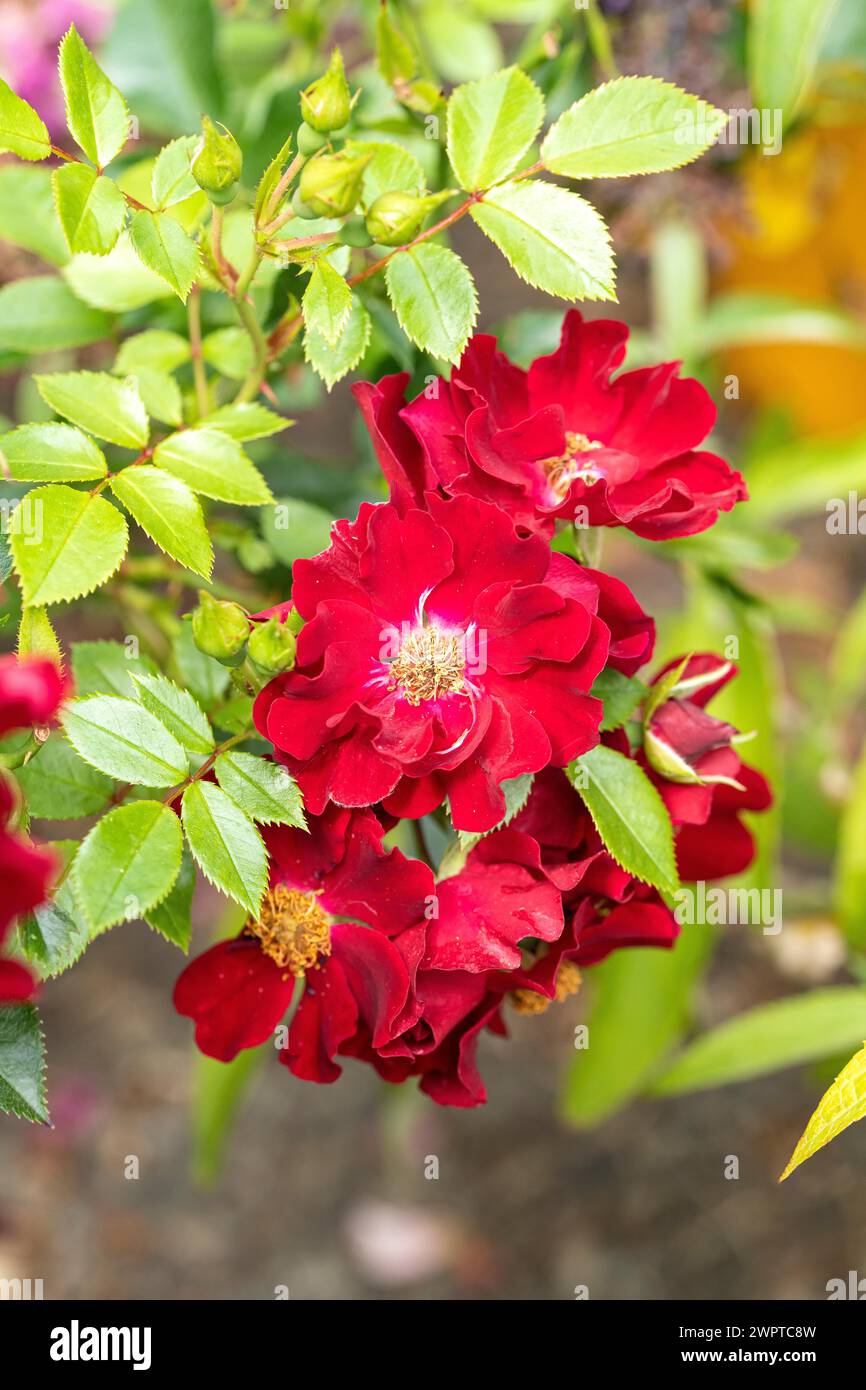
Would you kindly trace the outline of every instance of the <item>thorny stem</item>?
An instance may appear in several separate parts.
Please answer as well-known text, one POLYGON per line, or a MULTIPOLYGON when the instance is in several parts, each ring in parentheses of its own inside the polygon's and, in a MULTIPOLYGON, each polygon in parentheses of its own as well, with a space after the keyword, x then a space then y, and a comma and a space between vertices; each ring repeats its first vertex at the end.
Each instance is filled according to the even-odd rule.
POLYGON ((193 783, 202 779, 212 768, 218 756, 227 750, 250 737, 256 731, 251 727, 217 745, 213 751, 197 771, 192 774, 164 797, 164 804, 170 806, 193 783))
POLYGON ((198 413, 200 419, 206 415, 208 410, 208 392, 206 372, 202 352, 201 313, 201 292, 199 286, 194 285, 188 299, 188 318, 190 347, 198 413))

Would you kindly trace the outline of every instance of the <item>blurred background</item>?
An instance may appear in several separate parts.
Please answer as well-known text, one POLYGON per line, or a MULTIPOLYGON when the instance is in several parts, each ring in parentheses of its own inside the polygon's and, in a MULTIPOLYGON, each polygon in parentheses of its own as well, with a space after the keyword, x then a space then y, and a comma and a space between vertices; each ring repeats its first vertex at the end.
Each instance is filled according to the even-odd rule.
MULTIPOLYGON (((645 1094, 667 1055, 685 1039, 770 1001, 866 981, 866 769, 862 699, 866 681, 866 561, 856 505, 866 485, 866 17, 862 0, 829 4, 806 97, 783 130, 749 60, 750 5, 726 0, 614 0, 586 5, 539 0, 403 0, 393 9, 419 46, 431 77, 447 88, 517 60, 546 91, 549 119, 616 70, 668 78, 735 114, 722 142, 698 163, 670 175, 592 185, 591 196, 612 223, 621 296, 614 313, 632 325, 632 364, 677 357, 709 387, 721 413, 713 445, 747 475, 752 501, 704 536, 658 546, 611 533, 603 560, 659 619, 660 656, 736 642, 740 677, 712 710, 756 736, 746 755, 772 777, 779 800, 758 827, 760 854, 749 884, 783 889, 785 926, 778 936, 739 926, 685 932, 674 953, 623 952, 594 970, 577 1000, 537 1018, 514 1018, 513 1042, 485 1038, 479 1055, 490 1098, 483 1111, 446 1112, 350 1063, 338 1087, 310 1087, 266 1063, 229 1081, 192 1053, 189 1027, 170 1005, 179 959, 141 924, 113 930, 42 994, 55 1130, 0 1120, 0 1277, 42 1277, 46 1298, 268 1298, 284 1287, 293 1298, 571 1298, 584 1286, 592 1298, 824 1298, 828 1280, 866 1269, 866 1126, 852 1128, 780 1188, 775 1183, 820 1094, 854 1049, 827 1044, 819 1007, 778 1071, 758 1055, 733 1068, 767 1075, 654 1100, 645 1094), (575 1024, 590 1021, 591 1052, 574 1051, 575 1024)), ((377 4, 328 0, 126 0, 0 0, 0 73, 62 133, 55 45, 73 20, 128 99, 139 128, 128 188, 166 138, 197 130, 202 110, 228 124, 242 144, 249 187, 297 123, 297 95, 340 42, 369 128, 410 144, 434 179, 441 149, 396 106, 371 57, 377 4)), ((222 519, 220 576, 253 598, 286 597, 290 561, 323 546, 330 519, 379 494, 376 467, 345 381, 329 396, 299 357, 276 387, 280 407, 298 421, 290 433, 252 447, 277 496, 297 501, 291 532, 222 519)), ((124 277, 94 300, 85 265, 68 262, 38 170, 0 161, 0 275, 5 286, 55 266, 82 302, 118 315, 123 333, 144 325, 185 328, 173 303, 137 304, 124 277)), ((476 229, 461 222, 453 238, 478 280, 481 326, 523 364, 555 345, 563 307, 519 283, 476 229)), ((0 407, 6 420, 41 418, 29 373, 71 362, 100 366, 98 349, 44 355, 4 313, 0 289, 0 407)), ((145 646, 161 639, 108 588, 107 602, 63 615, 63 641, 140 632, 145 646)), ((407 369, 420 382, 433 367, 394 333, 384 306, 357 377, 407 369)), ((205 352, 216 372, 243 377, 238 331, 205 304, 205 352)), ((200 939, 229 927, 218 896, 201 893, 195 907, 200 939)), ((15 618, 16 592, 7 587, 4 612, 15 618)))

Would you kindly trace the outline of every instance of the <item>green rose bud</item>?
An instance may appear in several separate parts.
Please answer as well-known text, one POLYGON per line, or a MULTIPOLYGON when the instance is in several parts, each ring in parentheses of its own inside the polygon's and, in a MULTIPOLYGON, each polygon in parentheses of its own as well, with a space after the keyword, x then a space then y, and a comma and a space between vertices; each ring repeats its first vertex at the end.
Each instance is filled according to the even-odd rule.
POLYGON ((339 234, 339 239, 344 245, 363 248, 372 245, 372 239, 368 231, 363 217, 359 216, 350 218, 343 226, 339 234))
POLYGON ((303 219, 308 220, 316 219, 319 215, 311 209, 306 203, 301 196, 300 190, 296 189, 292 198, 292 208, 295 214, 303 219))
POLYGON ((191 164, 191 174, 213 204, 224 205, 233 199, 242 170, 242 154, 237 142, 224 125, 219 130, 206 114, 202 119, 203 132, 196 147, 191 164))
POLYGON ((275 616, 262 623, 253 624, 248 646, 248 657, 251 665, 259 676, 269 679, 293 667, 295 662, 296 640, 295 635, 287 623, 283 623, 275 616))
POLYGON ((338 153, 319 155, 305 166, 301 175, 299 189, 302 200, 315 214, 322 217, 341 217, 352 211, 360 196, 364 170, 374 155, 373 150, 359 154, 350 154, 344 151, 338 153))
POLYGON ((211 595, 204 591, 200 594, 199 605, 192 615, 192 632, 194 641, 199 650, 228 666, 238 666, 243 662, 250 626, 248 616, 238 604, 214 599, 211 595))
POLYGON ((320 133, 335 131, 347 123, 351 110, 351 93, 345 76, 342 56, 338 47, 332 53, 329 66, 325 74, 310 85, 300 96, 301 113, 306 124, 313 130, 320 133))
POLYGON ((412 239, 417 234, 430 211, 451 196, 449 189, 436 194, 418 195, 399 191, 384 193, 374 201, 367 214, 366 227, 373 241, 384 246, 398 246, 412 239))
POLYGON ((315 154, 328 143, 328 137, 312 129, 306 122, 302 122, 298 129, 297 136, 297 145, 300 152, 308 156, 315 154))

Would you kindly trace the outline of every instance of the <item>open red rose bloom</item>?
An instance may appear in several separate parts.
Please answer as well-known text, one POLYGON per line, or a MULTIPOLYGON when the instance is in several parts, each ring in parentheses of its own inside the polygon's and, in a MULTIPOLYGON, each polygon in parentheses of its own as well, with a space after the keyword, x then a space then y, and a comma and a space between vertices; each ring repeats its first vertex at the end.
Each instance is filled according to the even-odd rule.
POLYGON ((389 1082, 419 1077, 421 1089, 443 1105, 474 1106, 486 1098, 475 1055, 481 1032, 507 1033, 507 1010, 535 1014, 578 990, 581 970, 628 946, 674 948, 678 932, 669 883, 656 886, 631 874, 607 848, 581 787, 582 760, 596 751, 638 780, 670 824, 681 880, 715 878, 743 871, 755 850, 743 813, 764 810, 771 799, 762 775, 740 762, 738 732, 705 707, 735 672, 730 661, 696 653, 648 677, 655 627, 622 580, 577 562, 583 528, 623 525, 643 537, 662 539, 699 532, 746 495, 743 480, 721 458, 700 448, 716 418, 706 391, 671 364, 620 373, 628 330, 613 321, 584 322, 571 311, 557 352, 522 371, 507 361, 487 335, 474 338, 450 378, 406 405, 404 376, 355 388, 390 490, 390 498, 334 525, 328 550, 294 564, 291 605, 302 620, 295 667, 266 685, 255 704, 256 725, 304 793, 309 829, 265 828, 272 878, 256 919, 191 963, 178 981, 174 1003, 195 1022, 198 1047, 223 1061, 273 1038, 280 1062, 300 1078, 328 1083, 340 1076, 339 1056, 366 1060, 389 1082), (425 830, 458 832, 437 871, 388 842, 401 821, 400 843, 425 844, 425 830), (610 723, 602 694, 614 682, 634 691, 627 717, 610 723))

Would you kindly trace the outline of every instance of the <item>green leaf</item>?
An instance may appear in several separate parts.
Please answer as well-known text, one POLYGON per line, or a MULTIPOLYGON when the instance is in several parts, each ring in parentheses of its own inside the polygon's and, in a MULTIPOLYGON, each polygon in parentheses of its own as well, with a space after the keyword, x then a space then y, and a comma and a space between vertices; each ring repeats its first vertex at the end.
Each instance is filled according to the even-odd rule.
POLYGON ((158 719, 135 700, 110 696, 96 695, 74 700, 65 707, 61 717, 63 728, 76 751, 90 764, 114 779, 148 787, 170 787, 183 781, 189 773, 188 757, 183 747, 158 719))
POLYGON ((145 266, 166 281, 184 303, 201 267, 197 246, 174 218, 165 213, 155 213, 142 209, 135 213, 130 224, 130 236, 132 244, 145 266))
POLYGON ((841 986, 813 991, 755 1007, 698 1037, 662 1072, 651 1088, 653 1095, 672 1095, 715 1087, 773 1073, 792 1066, 836 1055, 861 1042, 866 1033, 866 989, 854 986, 841 986))
POLYGON ((53 196, 50 170, 38 165, 24 165, 8 161, 0 167, 0 239, 32 252, 51 265, 62 266, 69 258, 64 236, 58 224, 53 196))
POLYGON ((183 844, 182 832, 178 818, 169 807, 157 801, 144 800, 115 808, 96 823, 81 845, 72 867, 76 897, 89 921, 92 933, 102 931, 120 922, 139 919, 167 896, 179 873, 183 844))
POLYGON ((364 203, 368 207, 383 193, 395 191, 422 192, 425 187, 424 171, 416 156, 402 146, 393 143, 357 139, 347 142, 347 149, 352 154, 373 152, 373 157, 364 170, 362 185, 362 195, 364 203))
POLYGON ((153 457, 156 464, 184 482, 192 489, 216 500, 242 505, 263 505, 273 500, 265 480, 235 440, 218 429, 201 427, 170 436, 157 445, 153 457))
POLYGON ((302 499, 280 498, 274 508, 261 514, 261 528, 263 537, 277 559, 290 568, 297 558, 307 558, 320 553, 329 546, 331 529, 334 519, 326 510, 302 499))
POLYGON ((59 53, 60 76, 65 98, 67 125, 75 140, 93 164, 102 169, 119 153, 128 138, 129 113, 124 99, 99 66, 73 25, 61 41, 59 53))
POLYGON ((265 209, 276 189, 282 175, 292 147, 292 139, 289 135, 277 154, 266 167, 257 185, 253 208, 255 222, 257 226, 262 223, 265 209))
POLYGON ((45 606, 83 596, 102 584, 117 570, 125 555, 128 543, 127 525, 121 513, 104 498, 87 494, 66 485, 50 485, 34 489, 28 494, 27 505, 18 507, 12 517, 9 530, 13 555, 25 605, 45 606), (28 523, 36 518, 40 533, 37 539, 30 531, 28 523))
POLYGON ((183 422, 182 399, 180 389, 174 378, 165 372, 142 366, 131 373, 129 377, 136 385, 149 416, 179 428, 183 422))
POLYGON ((107 474, 107 465, 103 453, 90 438, 72 426, 58 423, 25 424, 0 438, 0 466, 8 470, 8 476, 17 481, 81 481, 101 478, 107 474))
POLYGON ((191 910, 196 878, 195 867, 188 853, 184 847, 179 873, 168 895, 158 904, 144 913, 147 924, 173 944, 179 947, 184 953, 188 953, 192 930, 191 910))
POLYGON ((164 677, 141 675, 132 677, 138 697, 144 707, 157 717, 160 721, 193 756, 206 757, 213 751, 214 741, 209 721, 192 695, 164 677))
MULTIPOLYGON (((77 910, 68 911, 57 901, 43 904, 19 922, 17 943, 21 954, 38 968, 41 977, 54 977, 69 968, 80 958, 90 941, 89 927, 77 910)), ((64 895, 66 906, 71 908, 73 900, 71 890, 64 895)))
POLYGON ((628 677, 611 667, 607 667, 598 675, 589 694, 603 701, 604 711, 600 727, 601 733, 619 728, 630 718, 648 691, 646 686, 636 678, 628 677))
POLYGON ((834 905, 841 929, 850 945, 856 950, 866 950, 866 857, 863 852, 864 838, 866 834, 866 748, 863 749, 852 776, 850 789, 842 814, 838 832, 837 853, 834 876, 834 905))
POLYGON ((199 651, 193 640, 190 621, 182 623, 174 644, 174 659, 180 678, 206 710, 211 710, 226 690, 230 678, 227 668, 214 659, 199 651))
POLYGON ((38 819, 55 820, 72 820, 91 815, 105 808, 113 789, 112 780, 82 760, 66 740, 54 733, 16 774, 32 816, 38 819))
POLYGON ((0 1007, 0 1111, 43 1124, 50 1123, 46 1099, 44 1075, 45 1069, 44 1040, 36 1007, 29 1004, 17 1004, 0 1007))
POLYGON ((779 1180, 785 1180, 800 1165, 852 1124, 866 1117, 866 1044, 848 1063, 823 1096, 798 1143, 792 1157, 779 1180))
POLYGON ((109 333, 112 323, 104 314, 81 302, 61 279, 53 275, 14 280, 0 288, 0 349, 15 352, 32 353, 79 348, 97 342, 109 333))
POLYGON ((298 786, 285 767, 260 757, 234 750, 221 754, 216 760, 214 768, 219 784, 238 806, 254 821, 265 824, 283 824, 306 830, 302 797, 298 786))
POLYGON ((337 343, 349 317, 352 303, 352 294, 344 278, 325 260, 319 260, 314 267, 303 296, 303 313, 306 327, 322 337, 331 348, 337 343))
POLYGON ((839 0, 754 0, 749 15, 747 34, 747 62, 754 101, 758 107, 783 112, 783 123, 786 128, 802 106, 807 96, 821 48, 821 41, 839 0))
POLYGON ((588 1023, 589 1049, 577 1052, 565 1080, 559 1108, 564 1119, 578 1128, 590 1128, 610 1116, 643 1089, 659 1062, 686 1029, 697 982, 715 938, 710 928, 685 928, 672 950, 644 947, 618 951, 592 969, 594 1000, 588 1023))
POLYGON ((192 175, 190 166, 192 154, 198 142, 198 136, 184 136, 172 141, 161 150, 154 164, 152 175, 152 189, 154 204, 158 210, 163 210, 185 200, 199 191, 199 187, 192 175))
POLYGON ((730 292, 716 297, 704 308, 693 326, 688 349, 695 354, 705 355, 735 346, 808 342, 863 349, 866 344, 866 328, 855 316, 831 304, 817 303, 787 295, 768 293, 730 292))
POLYGON ((210 413, 202 422, 208 428, 220 430, 240 442, 269 437, 291 426, 295 422, 279 415, 257 402, 227 404, 210 413))
POLYGON ((30 656, 46 657, 59 666, 63 665, 62 653, 58 639, 44 608, 30 607, 22 610, 18 635, 17 650, 19 657, 30 656))
POLYGON ((608 231, 599 213, 576 193, 537 179, 501 184, 470 209, 470 215, 505 256, 516 273, 529 284, 565 300, 588 299, 615 299, 615 269, 608 231))
POLYGON ((170 297, 173 292, 165 281, 145 266, 132 247, 128 233, 124 232, 113 249, 107 256, 99 257, 86 253, 77 253, 62 270, 63 278, 78 298, 93 307, 113 313, 121 313, 137 309, 156 300, 170 297))
POLYGON ((150 658, 133 655, 129 646, 113 641, 74 642, 71 654, 71 662, 76 694, 80 697, 93 694, 103 694, 134 698, 136 689, 132 680, 132 674, 156 674, 156 667, 150 658))
POLYGON ((193 1154, 194 1170, 197 1181, 204 1184, 212 1183, 219 1176, 233 1120, 238 1112, 245 1091, 261 1064, 271 1051, 271 1043, 265 1043, 258 1047, 243 1049, 230 1063, 223 1063, 196 1051, 193 1090, 193 1154))
POLYGON ((256 916, 267 884, 267 854, 259 833, 245 814, 224 790, 212 783, 198 781, 190 785, 183 795, 182 808, 183 824, 191 852, 205 875, 216 887, 242 905, 252 916, 256 916))
POLYGON ((98 437, 126 448, 143 449, 148 441, 148 422, 144 406, 134 382, 129 379, 118 380, 104 372, 79 371, 35 376, 35 381, 42 397, 52 410, 98 437))
POLYGON ((232 380, 243 381, 253 367, 253 354, 251 341, 245 330, 238 328, 225 328, 216 330, 205 337, 202 344, 202 354, 206 362, 222 375, 232 380))
POLYGON ((144 465, 125 469, 113 476, 111 483, 113 493, 152 540, 168 555, 193 572, 209 579, 213 565, 213 551, 198 500, 187 485, 158 468, 144 465))
POLYGON ((760 453, 752 462, 749 471, 749 516, 752 521, 767 522, 814 512, 824 516, 830 525, 834 520, 833 505, 837 500, 842 508, 842 519, 847 522, 848 492, 866 489, 866 433, 851 438, 826 440, 802 438, 779 448, 760 453))
POLYGON ((130 100, 143 128, 173 135, 177 129, 195 129, 203 110, 221 118, 224 96, 216 47, 217 14, 210 0, 135 0, 135 4, 119 6, 103 49, 107 62, 130 100))
POLYGON ((35 110, 14 92, 4 80, 0 79, 0 152, 8 152, 28 161, 42 160, 51 153, 51 143, 47 128, 35 110))
POLYGON ((615 79, 592 90, 565 111, 549 130, 541 146, 542 159, 549 171, 574 178, 612 178, 646 174, 677 168, 698 158, 715 140, 729 119, 727 113, 665 81, 647 76, 628 76, 615 79))
POLYGON ((464 262, 448 248, 431 243, 424 243, 410 250, 401 251, 387 263, 385 275, 389 298, 403 330, 416 345, 434 355, 455 363, 459 360, 477 318, 477 297, 472 277, 464 262))
POLYGON ((670 818, 660 795, 638 764, 620 753, 603 745, 597 746, 571 763, 567 770, 569 778, 585 803, 607 850, 618 864, 641 881, 650 884, 666 894, 673 895, 679 884, 670 818))
POLYGON ((124 197, 112 180, 104 176, 98 176, 94 170, 82 164, 67 164, 54 170, 52 180, 56 208, 70 251, 105 255, 113 248, 125 222, 126 206, 124 197))
POLYGON ((539 132, 544 113, 544 99, 538 87, 520 68, 510 67, 475 82, 457 88, 450 97, 447 110, 447 147, 449 160, 462 188, 468 190, 484 189, 512 173, 539 132))
POLYGON ((148 369, 168 373, 190 361, 190 349, 187 339, 179 334, 166 330, 153 329, 144 331, 126 339, 121 346, 112 372, 122 376, 148 369))
POLYGON ((317 373, 324 380, 329 391, 343 377, 359 363, 365 352, 369 342, 372 326, 369 314, 357 296, 353 294, 350 314, 338 342, 333 347, 315 330, 307 327, 304 334, 304 356, 317 373))

